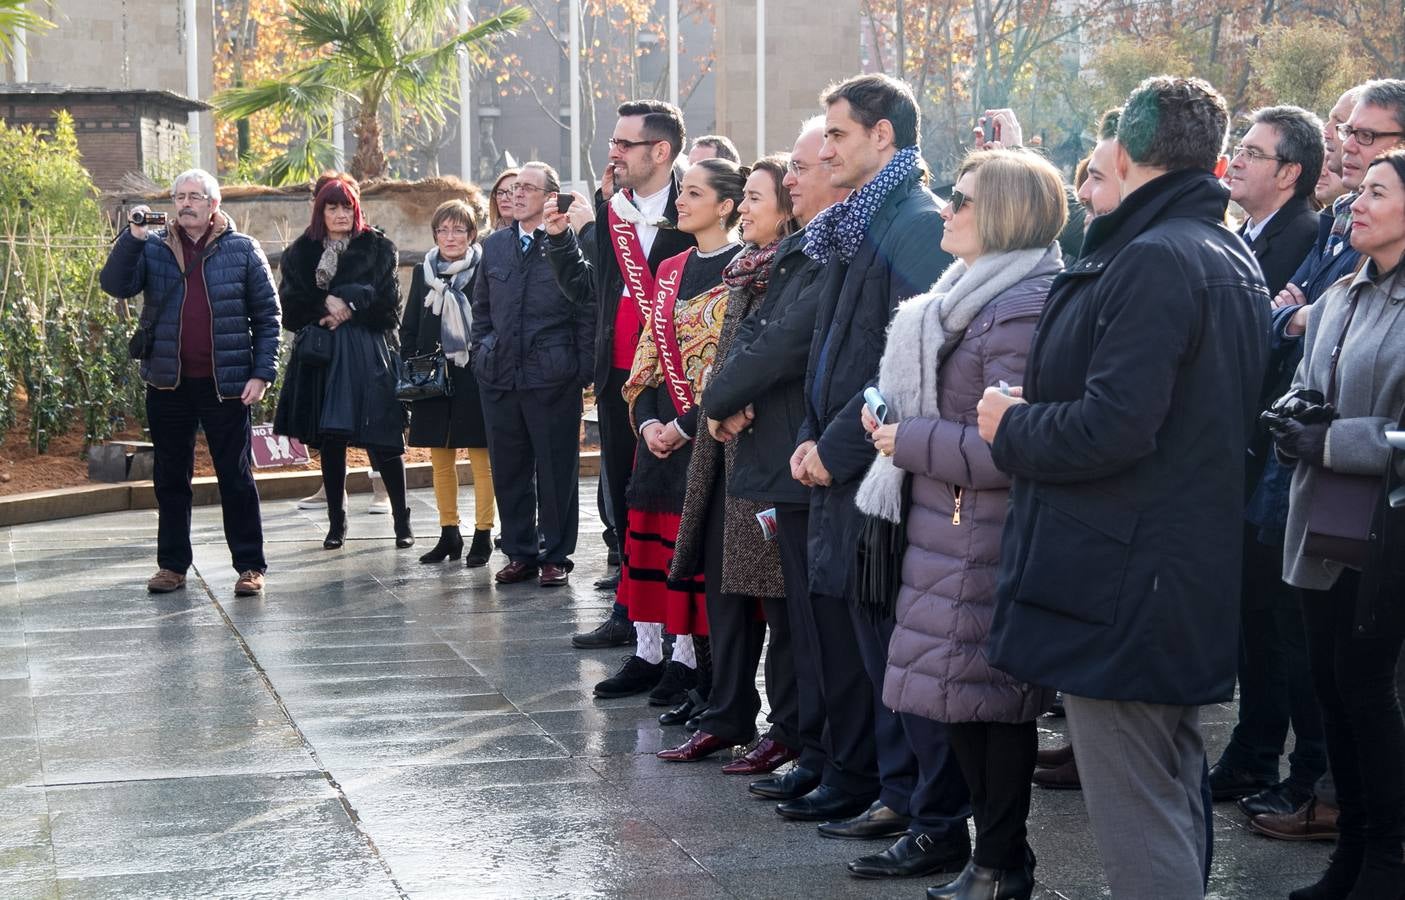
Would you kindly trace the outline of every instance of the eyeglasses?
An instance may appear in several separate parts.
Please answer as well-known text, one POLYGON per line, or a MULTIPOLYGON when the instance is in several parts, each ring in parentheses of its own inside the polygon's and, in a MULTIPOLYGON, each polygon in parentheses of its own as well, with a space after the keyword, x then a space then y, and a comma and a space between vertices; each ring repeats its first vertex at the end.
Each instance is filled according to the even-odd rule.
POLYGON ((1233 148, 1233 157, 1244 156, 1253 161, 1267 161, 1272 160, 1280 163, 1287 162, 1283 158, 1276 155, 1267 154, 1255 148, 1243 145, 1238 145, 1233 148))
POLYGON ((456 236, 461 237, 465 237, 469 234, 469 230, 463 226, 453 227, 446 226, 435 229, 434 234, 440 237, 451 237, 456 236))
POLYGON ((499 199, 505 199, 511 196, 514 190, 510 188, 500 188, 493 191, 493 196, 499 199))
POLYGON ((787 163, 787 172, 797 177, 801 176, 813 166, 802 164, 792 160, 787 163))
POLYGON ((959 213, 963 207, 970 205, 974 205, 974 198, 958 190, 952 190, 950 197, 949 208, 953 216, 959 213))
POLYGON ((514 193, 532 193, 534 192, 547 193, 547 189, 526 183, 517 182, 511 190, 514 193))
POLYGON ((177 193, 172 195, 172 199, 178 203, 188 202, 195 203, 200 203, 210 199, 210 196, 202 193, 177 193))
POLYGON ((610 147, 625 152, 637 146, 649 146, 666 141, 660 139, 632 140, 616 138, 611 138, 607 142, 610 147))
POLYGON ((1367 147, 1372 145, 1379 137, 1400 137, 1405 136, 1405 132, 1397 131, 1384 132, 1354 128, 1347 123, 1337 125, 1336 130, 1338 137, 1344 141, 1354 137, 1360 146, 1367 147))

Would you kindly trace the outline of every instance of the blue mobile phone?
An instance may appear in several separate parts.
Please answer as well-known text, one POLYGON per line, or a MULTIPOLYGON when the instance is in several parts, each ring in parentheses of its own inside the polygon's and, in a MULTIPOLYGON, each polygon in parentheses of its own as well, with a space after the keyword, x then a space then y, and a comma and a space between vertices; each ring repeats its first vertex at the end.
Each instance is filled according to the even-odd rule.
POLYGON ((888 404, 876 387, 868 387, 863 394, 866 405, 874 419, 880 424, 889 424, 888 416, 889 412, 888 404))

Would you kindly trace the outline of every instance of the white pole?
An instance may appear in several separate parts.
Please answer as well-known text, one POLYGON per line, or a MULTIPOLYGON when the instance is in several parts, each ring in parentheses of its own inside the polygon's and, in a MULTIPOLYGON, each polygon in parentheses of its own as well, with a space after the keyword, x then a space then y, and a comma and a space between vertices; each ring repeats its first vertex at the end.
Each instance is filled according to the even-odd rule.
POLYGON ((335 105, 333 111, 332 139, 335 157, 335 165, 339 169, 345 164, 346 154, 344 107, 342 101, 338 100, 335 105))
POLYGON ((571 179, 574 189, 581 190, 581 156, 580 149, 581 127, 580 65, 581 43, 581 0, 570 0, 569 14, 570 100, 570 117, 571 151, 570 159, 571 179))
MULTIPOLYGON (((459 102, 460 124, 460 178, 471 183, 474 179, 472 160, 472 129, 471 106, 472 74, 471 60, 466 48, 459 51, 459 102)), ((461 33, 468 30, 470 25, 470 0, 459 0, 458 9, 458 26, 461 33)))
POLYGON ((26 30, 22 26, 16 30, 14 37, 13 58, 13 65, 15 82, 22 83, 29 81, 27 59, 26 30))
MULTIPOLYGON (((192 99, 200 100, 199 73, 197 58, 198 44, 197 9, 195 0, 183 0, 183 13, 185 21, 186 81, 186 95, 192 99)), ((197 166, 201 165, 201 140, 199 112, 191 111, 188 115, 188 135, 192 159, 197 166)))
POLYGON ((757 81, 756 89, 757 103, 757 159, 766 153, 766 74, 765 55, 766 33, 766 0, 757 0, 756 37, 756 59, 757 81))
POLYGON ((678 0, 669 0, 668 15, 669 75, 669 101, 677 107, 679 103, 679 36, 678 13, 678 0))

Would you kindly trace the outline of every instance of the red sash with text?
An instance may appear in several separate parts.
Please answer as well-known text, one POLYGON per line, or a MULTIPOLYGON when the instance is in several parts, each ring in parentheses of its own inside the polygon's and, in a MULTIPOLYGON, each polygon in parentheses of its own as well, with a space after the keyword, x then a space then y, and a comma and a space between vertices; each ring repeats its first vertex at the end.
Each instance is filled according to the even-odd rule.
POLYGON ((687 377, 677 336, 674 312, 683 271, 693 252, 691 249, 661 262, 657 274, 656 287, 652 295, 652 324, 655 347, 669 395, 679 415, 683 415, 691 409, 695 402, 693 390, 687 377))
POLYGON ((636 305, 642 325, 644 306, 654 294, 656 280, 649 267, 647 255, 643 251, 635 224, 620 219, 613 207, 607 204, 607 219, 611 242, 626 289, 636 305))

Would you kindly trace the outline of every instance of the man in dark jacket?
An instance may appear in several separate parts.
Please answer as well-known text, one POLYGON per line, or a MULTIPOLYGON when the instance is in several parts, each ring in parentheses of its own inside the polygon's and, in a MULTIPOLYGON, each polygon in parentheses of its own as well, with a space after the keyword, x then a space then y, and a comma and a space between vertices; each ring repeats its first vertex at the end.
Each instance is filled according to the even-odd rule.
POLYGON ((560 186, 556 171, 543 162, 525 163, 514 185, 515 227, 497 231, 484 240, 482 261, 473 287, 471 340, 474 370, 482 397, 497 505, 502 519, 502 551, 510 560, 494 576, 499 584, 521 583, 535 576, 543 587, 567 585, 577 538, 579 515, 579 434, 583 388, 592 366, 589 311, 571 301, 559 288, 546 255, 542 222, 548 196, 553 202, 560 186))
MULTIPOLYGON (((1215 800, 1240 799, 1273 786, 1273 792, 1256 798, 1252 812, 1292 812, 1309 798, 1312 785, 1327 767, 1321 721, 1307 669, 1302 619, 1296 593, 1282 581, 1282 539, 1245 523, 1239 672, 1239 718, 1229 743, 1209 775, 1215 800), (1290 722, 1296 739, 1289 779, 1279 786, 1277 776, 1290 722)), ((1317 215, 1307 206, 1322 169, 1325 148, 1321 120, 1298 107, 1282 106, 1257 110, 1231 161, 1227 179, 1230 195, 1249 215, 1239 232, 1258 260, 1271 295, 1281 291, 1317 237, 1317 215)), ((1267 429, 1255 424, 1247 461, 1247 481, 1252 486, 1260 476, 1271 445, 1267 429)), ((1260 399, 1262 409, 1284 392, 1270 365, 1260 399)))
MULTIPOLYGON (((548 221, 547 253, 561 289, 576 302, 596 310, 593 378, 601 438, 602 469, 615 525, 615 546, 622 548, 624 525, 627 519, 626 489, 635 458, 637 441, 621 391, 629 372, 643 319, 638 300, 629 288, 645 293, 659 264, 696 244, 693 237, 675 228, 678 183, 673 164, 684 148, 685 132, 681 111, 667 102, 652 100, 631 101, 619 106, 602 190, 595 195, 595 223, 589 231, 595 247, 587 252, 564 217, 551 216, 548 221), (611 202, 618 193, 622 206, 611 213, 611 202), (630 271, 628 280, 622 272, 621 259, 630 271)), ((580 649, 633 644, 633 632, 623 607, 616 602, 609 619, 592 631, 574 636, 571 643, 580 649)))
POLYGON ((718 417, 714 433, 722 440, 737 440, 735 463, 728 482, 728 493, 775 506, 778 541, 787 591, 786 617, 768 615, 769 639, 766 672, 773 717, 797 739, 798 761, 787 773, 751 784, 751 792, 770 799, 791 800, 813 790, 828 772, 831 784, 842 780, 842 772, 827 765, 828 751, 824 734, 825 716, 817 654, 810 637, 814 627, 810 604, 808 554, 809 489, 791 477, 788 461, 805 415, 804 374, 815 325, 820 264, 804 254, 805 226, 822 210, 844 199, 849 191, 832 185, 818 155, 823 142, 824 120, 819 116, 804 125, 794 147, 785 181, 801 230, 787 237, 775 253, 769 286, 762 304, 741 323, 727 361, 706 388, 702 405, 718 417))
MULTIPOLYGON (((194 168, 177 176, 172 188, 177 224, 155 232, 134 222, 119 236, 99 277, 104 291, 115 297, 144 296, 136 352, 141 360, 140 373, 147 386, 147 419, 154 449, 154 485, 158 508, 158 571, 146 584, 151 593, 167 593, 182 587, 193 556, 190 541, 193 463, 197 428, 204 431, 219 484, 226 540, 237 572, 236 596, 254 595, 263 590, 265 568, 259 497, 250 466, 251 424, 249 407, 260 400, 275 378, 279 336, 279 309, 271 270, 258 242, 234 229, 233 222, 219 209, 221 189, 211 174, 194 168)), ((140 205, 132 210, 133 219, 149 211, 140 205)))
POLYGON ((1033 341, 1023 399, 989 387, 979 407, 981 435, 992 442, 995 463, 1014 477, 988 652, 994 665, 1020 679, 1063 689, 1088 811, 1114 897, 1202 898, 1209 850, 1204 785, 1205 753, 1198 722, 1199 705, 1231 699, 1236 669, 1244 451, 1265 367, 1268 293, 1248 248, 1222 225, 1229 197, 1212 173, 1228 133, 1225 101, 1204 81, 1161 76, 1144 81, 1128 98, 1119 123, 1115 166, 1125 200, 1091 225, 1083 257, 1056 280, 1033 341))
POLYGON ((829 169, 832 185, 854 191, 848 199, 827 209, 807 225, 805 253, 821 264, 817 315, 804 384, 805 416, 791 460, 792 474, 811 490, 809 529, 809 583, 817 662, 828 722, 835 779, 777 808, 788 819, 833 820, 819 828, 825 836, 850 838, 901 837, 888 850, 850 862, 850 871, 865 877, 909 876, 961 869, 969 857, 967 790, 939 723, 886 710, 880 696, 894 620, 892 609, 876 621, 849 599, 861 518, 853 499, 875 453, 860 422, 863 390, 876 382, 888 324, 900 301, 929 289, 952 259, 938 247, 943 233, 938 200, 923 186, 924 168, 917 149, 918 109, 908 85, 881 74, 857 77, 826 91, 825 139, 818 157, 829 169))

